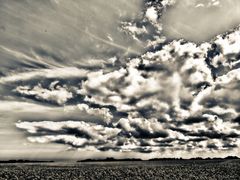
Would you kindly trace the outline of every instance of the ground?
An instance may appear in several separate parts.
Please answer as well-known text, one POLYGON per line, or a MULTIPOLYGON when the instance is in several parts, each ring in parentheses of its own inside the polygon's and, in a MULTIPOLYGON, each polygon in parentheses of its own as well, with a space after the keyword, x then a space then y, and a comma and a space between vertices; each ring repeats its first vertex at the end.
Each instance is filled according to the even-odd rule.
POLYGON ((136 162, 90 162, 68 163, 41 163, 37 164, 33 163, 21 164, 0 164, 0 179, 36 180, 45 179, 51 180, 56 180, 60 179, 64 180, 69 179, 132 179, 180 179, 204 179, 209 180, 218 179, 235 180, 240 179, 240 160, 188 160, 190 161, 182 160, 183 161, 152 161, 142 162, 144 161, 136 162))

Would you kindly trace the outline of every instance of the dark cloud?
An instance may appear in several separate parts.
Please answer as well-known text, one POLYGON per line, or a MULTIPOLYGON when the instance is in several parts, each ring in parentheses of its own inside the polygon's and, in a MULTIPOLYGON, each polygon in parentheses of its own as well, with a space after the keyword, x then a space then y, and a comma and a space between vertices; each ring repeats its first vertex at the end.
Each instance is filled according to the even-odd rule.
POLYGON ((239 116, 232 121, 236 122, 240 124, 240 116, 239 116))
POLYGON ((136 130, 131 133, 133 137, 140 138, 148 139, 155 138, 160 138, 158 137, 166 138, 168 135, 168 133, 163 131, 160 131, 152 133, 145 129, 140 128, 142 127, 137 126, 133 126, 135 129, 136 130))
POLYGON ((190 125, 191 124, 203 122, 209 120, 205 117, 191 117, 184 120, 184 122, 185 124, 190 125))
POLYGON ((212 139, 218 139, 233 138, 238 138, 239 136, 239 135, 234 133, 228 134, 220 133, 212 131, 200 131, 196 133, 194 132, 195 133, 189 132, 188 135, 191 136, 202 137, 206 137, 212 139))
POLYGON ((216 149, 216 151, 219 147, 216 145, 212 143, 213 144, 209 144, 208 143, 207 148, 212 149, 216 149))
POLYGON ((239 147, 235 144, 225 143, 223 147, 224 148, 231 149, 239 147))

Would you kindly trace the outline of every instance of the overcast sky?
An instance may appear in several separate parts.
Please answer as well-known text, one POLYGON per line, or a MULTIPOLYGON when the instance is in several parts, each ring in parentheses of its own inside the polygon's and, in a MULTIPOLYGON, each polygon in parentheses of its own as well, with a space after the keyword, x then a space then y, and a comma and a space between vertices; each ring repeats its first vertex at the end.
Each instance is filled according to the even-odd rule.
POLYGON ((121 0, 95 0, 83 1, 47 0, 39 1, 21 0, 0 1, 0 159, 26 158, 31 159, 78 159, 111 157, 120 158, 140 158, 145 159, 167 157, 211 157, 240 156, 239 148, 240 144, 240 42, 239 11, 240 5, 238 1, 219 1, 215 0, 203 1, 183 1, 165 0, 159 1, 121 0))

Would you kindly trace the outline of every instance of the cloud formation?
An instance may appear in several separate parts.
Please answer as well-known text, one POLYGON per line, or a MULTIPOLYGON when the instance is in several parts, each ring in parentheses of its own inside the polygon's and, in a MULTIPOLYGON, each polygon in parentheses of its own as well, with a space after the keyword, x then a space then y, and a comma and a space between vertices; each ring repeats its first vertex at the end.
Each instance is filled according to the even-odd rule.
MULTIPOLYGON (((96 152, 126 152, 145 153, 158 152, 178 155, 186 152, 191 155, 208 156, 208 152, 227 155, 232 152, 239 156, 240 136, 239 121, 240 113, 239 94, 240 75, 239 69, 240 49, 240 31, 239 27, 215 37, 207 42, 197 44, 183 39, 168 41, 163 35, 163 28, 161 22, 161 16, 175 1, 166 0, 162 1, 151 1, 145 2, 145 9, 139 23, 135 20, 129 21, 122 21, 119 25, 119 31, 128 35, 137 43, 146 45, 146 52, 140 55, 128 58, 116 56, 104 59, 90 59, 86 62, 82 61, 72 63, 73 59, 65 62, 61 55, 59 61, 63 59, 62 68, 50 63, 49 59, 59 59, 49 51, 42 51, 34 49, 32 53, 19 53, 1 45, 1 51, 24 60, 24 62, 32 63, 37 57, 41 60, 47 58, 47 65, 43 67, 28 67, 21 70, 4 71, 0 76, 0 92, 5 96, 0 104, 0 111, 25 135, 31 144, 54 144, 63 145, 72 150, 84 150, 96 152), (12 110, 12 115, 7 114, 12 110)), ((113 41, 109 35, 109 41, 113 41)), ((54 6, 61 6, 55 3, 54 6)))

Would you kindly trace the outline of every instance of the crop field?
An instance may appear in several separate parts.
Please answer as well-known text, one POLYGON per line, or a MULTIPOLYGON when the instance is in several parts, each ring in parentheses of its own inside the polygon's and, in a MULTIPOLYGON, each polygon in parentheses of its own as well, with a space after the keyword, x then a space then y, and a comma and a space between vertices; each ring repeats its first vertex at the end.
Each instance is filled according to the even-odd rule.
POLYGON ((68 163, 37 163, 1 164, 0 167, 0 179, 23 180, 38 180, 43 179, 54 180, 63 179, 61 180, 72 179, 135 179, 184 179, 202 179, 209 180, 218 179, 235 180, 240 179, 240 160, 226 160, 222 161, 204 160, 196 160, 194 161, 179 161, 159 162, 161 161, 147 162, 142 161, 140 162, 90 162, 68 163))

